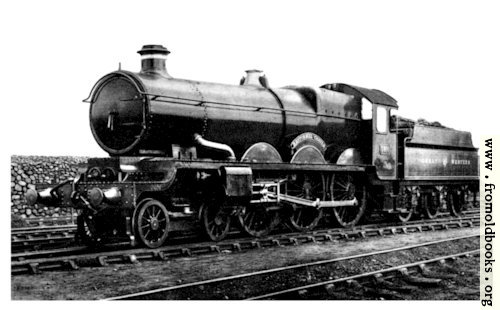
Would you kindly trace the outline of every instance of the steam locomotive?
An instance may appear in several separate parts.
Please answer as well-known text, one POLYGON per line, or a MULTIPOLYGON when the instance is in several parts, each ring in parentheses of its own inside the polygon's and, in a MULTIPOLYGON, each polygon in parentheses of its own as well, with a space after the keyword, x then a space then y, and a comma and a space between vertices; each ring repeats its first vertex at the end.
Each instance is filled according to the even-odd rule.
POLYGON ((280 222, 297 231, 312 230, 322 219, 326 224, 347 227, 355 226, 366 214, 376 212, 403 222, 414 216, 432 218, 446 208, 454 215, 459 214, 468 200, 468 194, 478 189, 478 155, 468 132, 454 130, 440 125, 412 121, 391 115, 398 107, 396 100, 382 91, 338 83, 325 84, 320 87, 290 86, 272 89, 263 72, 250 69, 237 86, 172 78, 166 70, 166 57, 170 52, 162 45, 145 45, 140 51, 142 68, 139 73, 120 70, 107 74, 96 83, 86 101, 90 103, 90 127, 95 140, 111 157, 89 159, 74 178, 56 186, 42 191, 29 190, 25 197, 29 204, 42 203, 78 209, 78 237, 85 242, 124 240, 154 248, 163 245, 170 234, 190 223, 200 228, 209 239, 218 241, 226 237, 234 221, 246 233, 255 237, 265 236, 280 222))

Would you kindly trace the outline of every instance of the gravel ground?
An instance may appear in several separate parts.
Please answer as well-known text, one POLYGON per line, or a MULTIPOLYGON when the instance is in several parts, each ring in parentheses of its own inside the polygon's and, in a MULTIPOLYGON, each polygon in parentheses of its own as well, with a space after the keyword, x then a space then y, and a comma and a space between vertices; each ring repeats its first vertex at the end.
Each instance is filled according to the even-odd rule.
MULTIPOLYGON (((468 228, 458 230, 442 231, 431 233, 419 233, 372 238, 356 241, 344 241, 321 244, 312 244, 290 247, 261 249, 229 255, 217 254, 183 258, 162 262, 148 262, 132 265, 111 265, 107 267, 85 267, 78 271, 67 271, 49 272, 38 275, 29 275, 13 276, 11 280, 11 299, 28 300, 68 300, 73 299, 84 300, 99 299, 156 288, 249 272, 319 260, 328 259, 424 242, 479 233, 479 228, 468 228)), ((468 275, 455 284, 450 282, 450 290, 443 289, 443 293, 432 292, 427 295, 420 293, 409 298, 433 300, 444 299, 479 299, 479 263, 472 258, 457 262, 456 271, 468 275), (463 288, 463 292, 453 289, 453 285, 463 288)), ((395 264, 405 261, 404 257, 389 257, 381 263, 395 264)), ((351 266, 353 272, 371 266, 370 262, 364 262, 357 267, 351 266)), ((328 277, 336 277, 340 275, 334 273, 328 277)), ((344 268, 349 272, 349 265, 344 268)), ((442 251, 447 252, 445 247, 442 251)))
MULTIPOLYGON (((332 296, 322 292, 306 297, 316 300, 321 299, 332 300, 330 299, 343 300, 381 300, 388 299, 411 300, 479 300, 480 296, 479 287, 480 283, 479 274, 479 269, 480 257, 465 257, 452 262, 447 262, 444 266, 436 265, 428 266, 430 273, 434 278, 441 279, 441 283, 437 286, 423 287, 418 287, 410 285, 401 278, 390 279, 390 282, 397 286, 410 288, 405 292, 398 292, 391 296, 381 296, 378 294, 373 295, 362 290, 340 290, 332 296)), ((416 274, 417 277, 423 277, 419 274, 416 274)))

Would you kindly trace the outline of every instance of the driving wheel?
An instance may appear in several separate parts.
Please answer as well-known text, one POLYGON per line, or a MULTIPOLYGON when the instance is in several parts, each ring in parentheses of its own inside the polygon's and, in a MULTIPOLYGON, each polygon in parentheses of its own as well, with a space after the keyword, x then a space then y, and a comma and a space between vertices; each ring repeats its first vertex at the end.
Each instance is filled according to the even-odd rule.
POLYGON ((351 174, 337 174, 332 177, 330 188, 331 198, 335 201, 351 200, 356 198, 358 203, 356 206, 334 207, 332 213, 332 218, 336 225, 342 227, 350 227, 356 225, 362 217, 366 209, 366 203, 367 197, 366 188, 362 183, 357 181, 351 174))

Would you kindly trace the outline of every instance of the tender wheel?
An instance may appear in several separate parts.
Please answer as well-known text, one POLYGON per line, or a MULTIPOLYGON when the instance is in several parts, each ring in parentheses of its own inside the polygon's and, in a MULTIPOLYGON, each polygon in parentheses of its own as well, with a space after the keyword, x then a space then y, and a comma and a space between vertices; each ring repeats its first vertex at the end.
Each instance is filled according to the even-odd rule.
POLYGON ((136 219, 136 232, 141 242, 146 246, 150 248, 156 248, 162 245, 168 237, 169 227, 169 218, 167 210, 162 203, 154 199, 148 199, 140 203, 136 219))
POLYGON ((412 193, 411 189, 404 189, 404 192, 401 197, 400 202, 400 209, 404 209, 399 213, 394 215, 394 219, 399 222, 404 223, 408 222, 411 218, 414 213, 415 210, 417 205, 417 199, 416 194, 412 193))
POLYGON ((440 195, 438 191, 436 190, 432 190, 434 191, 428 193, 424 193, 421 198, 421 211, 424 218, 428 219, 432 219, 436 218, 439 213, 440 205, 440 195))
POLYGON ((247 234, 253 237, 261 237, 265 236, 275 227, 279 220, 278 217, 278 213, 274 211, 268 211, 265 206, 260 206, 248 206, 243 208, 238 216, 239 223, 243 231, 247 234))
MULTIPOLYGON (((289 181, 287 181, 286 194, 313 201, 319 198, 321 200, 325 200, 325 183, 324 176, 320 174, 301 174, 299 175, 293 175, 289 177, 289 181)), ((287 220, 288 225, 294 230, 299 231, 307 231, 316 227, 322 215, 322 210, 317 208, 292 205, 291 207, 290 214, 287 220)))
POLYGON ((200 210, 201 222, 202 227, 204 232, 210 240, 215 241, 220 241, 226 237, 229 232, 231 221, 231 215, 229 211, 224 209, 222 202, 217 204, 217 200, 213 199, 206 203, 203 203, 200 210))
POLYGON ((87 214, 83 213, 77 216, 77 241, 82 243, 85 245, 92 247, 96 246, 98 242, 96 230, 91 216, 87 214))
POLYGON ((331 198, 335 201, 352 200, 355 196, 358 202, 358 206, 353 206, 333 208, 332 213, 332 218, 335 223, 336 224, 341 227, 348 227, 356 225, 362 217, 366 209, 366 205, 367 195, 365 186, 355 181, 355 178, 351 175, 334 175, 330 187, 331 198))
POLYGON ((466 203, 465 191, 464 191, 460 189, 451 189, 448 191, 447 198, 447 202, 449 211, 452 216, 459 216, 461 215, 463 210, 465 209, 466 203))

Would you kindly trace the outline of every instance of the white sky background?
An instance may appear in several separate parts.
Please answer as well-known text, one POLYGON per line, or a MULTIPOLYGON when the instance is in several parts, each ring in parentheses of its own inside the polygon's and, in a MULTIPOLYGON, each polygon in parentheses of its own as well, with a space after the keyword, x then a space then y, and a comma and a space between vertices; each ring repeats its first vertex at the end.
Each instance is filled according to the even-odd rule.
POLYGON ((481 134, 500 133, 498 101, 500 62, 500 11, 496 1, 193 1, 44 1, 5 1, 0 4, 2 104, 3 108, 2 135, 8 142, 2 153, 28 155, 67 155, 108 156, 94 141, 88 123, 88 104, 82 102, 98 79, 122 65, 122 70, 139 71, 141 59, 136 52, 145 44, 162 44, 172 52, 167 59, 167 69, 173 77, 223 83, 238 84, 245 69, 264 69, 272 87, 291 85, 319 86, 331 82, 340 82, 382 90, 396 99, 400 106, 399 115, 414 119, 423 118, 457 129, 472 131, 476 148, 481 134))
POLYGON ((162 44, 172 51, 167 60, 167 69, 173 77, 224 83, 237 84, 246 69, 256 68, 264 70, 272 86, 297 85, 319 86, 328 82, 340 82, 382 90, 394 97, 400 105, 399 115, 415 119, 424 118, 457 129, 472 131, 476 147, 481 133, 498 132, 497 95, 500 68, 499 11, 492 1, 337 1, 309 1, 182 1, 177 2, 157 1, 15 1, 2 10, 2 54, 3 104, 7 109, 2 126, 7 134, 9 154, 106 156, 93 139, 88 123, 88 104, 82 102, 98 79, 105 74, 117 69, 120 61, 124 70, 139 71, 141 59, 136 52, 145 44, 162 44))

